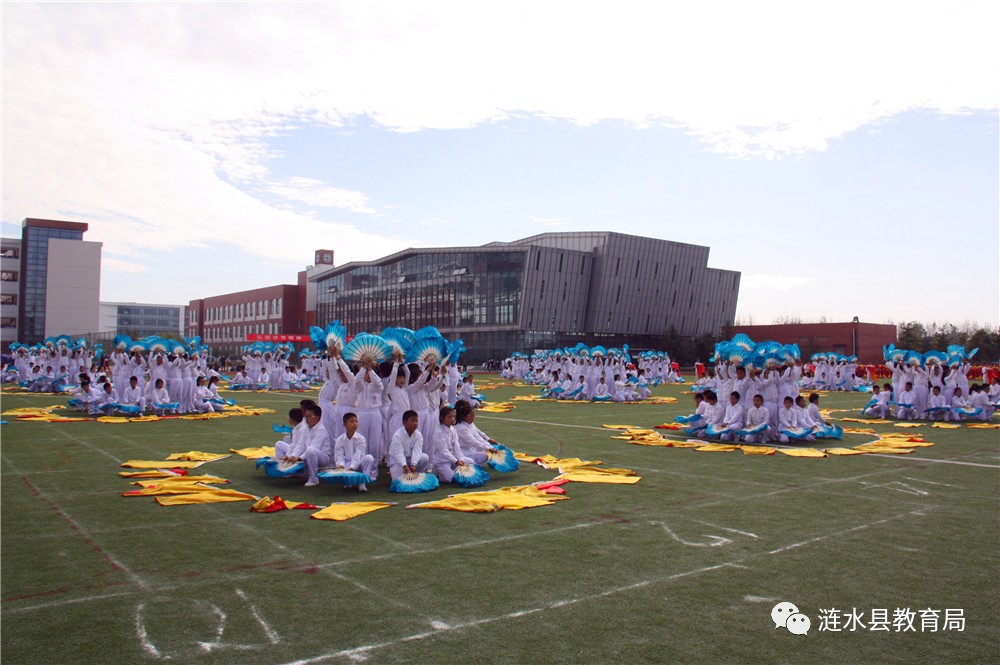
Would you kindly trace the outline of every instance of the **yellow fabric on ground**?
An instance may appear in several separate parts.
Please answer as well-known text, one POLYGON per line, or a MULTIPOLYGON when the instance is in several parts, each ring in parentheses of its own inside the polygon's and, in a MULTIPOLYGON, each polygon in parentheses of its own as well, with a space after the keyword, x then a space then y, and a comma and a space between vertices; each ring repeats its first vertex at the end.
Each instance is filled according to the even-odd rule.
POLYGON ((617 430, 628 430, 634 428, 634 426, 630 425, 601 424, 602 429, 603 428, 617 430))
POLYGON ((640 481, 642 477, 600 473, 595 471, 581 470, 574 470, 559 475, 555 480, 569 480, 575 482, 617 484, 634 484, 640 481))
POLYGON ((225 413, 210 412, 210 413, 189 414, 177 416, 178 419, 189 420, 197 420, 220 419, 230 417, 225 413))
POLYGON ((825 453, 819 450, 812 448, 796 448, 792 449, 782 448, 776 449, 783 454, 794 457, 821 458, 828 457, 825 453))
POLYGON ((126 496, 145 496, 202 493, 216 490, 214 488, 196 483, 170 483, 154 484, 146 486, 138 490, 131 490, 121 495, 126 496))
POLYGON ((732 452, 739 449, 739 445, 714 443, 710 443, 702 445, 694 450, 701 452, 732 452))
POLYGON ((856 446, 855 449, 867 453, 898 454, 906 454, 914 452, 914 449, 910 448, 902 448, 876 444, 861 444, 863 445, 856 446))
POLYGON ((844 428, 844 433, 862 434, 871 435, 875 434, 875 430, 870 428, 844 428))
POLYGON ((902 423, 895 423, 894 426, 901 428, 916 428, 923 427, 923 423, 911 423, 906 422, 902 423))
MULTIPOLYGON (((623 438, 629 442, 636 445, 667 447, 673 445, 671 441, 658 437, 644 437, 632 439, 627 437, 623 438)), ((624 437, 611 437, 617 439, 624 437)))
POLYGON ((936 422, 930 425, 932 428, 949 429, 957 429, 961 427, 961 424, 956 424, 940 422, 936 422))
POLYGON ((865 451, 858 450, 850 448, 829 448, 825 449, 825 452, 832 455, 842 456, 853 455, 865 454, 865 451))
POLYGON ((200 461, 207 462, 221 460, 231 456, 227 454, 210 453, 198 451, 189 451, 187 452, 171 454, 166 459, 171 461, 175 460, 194 461, 200 461))
POLYGON ((124 424, 130 422, 129 418, 121 416, 101 416, 96 419, 97 422, 112 424, 124 424))
POLYGON ((161 469, 151 469, 147 470, 130 472, 125 471, 119 472, 119 476, 127 478, 143 478, 154 479, 175 478, 184 479, 188 476, 183 476, 161 469))
POLYGON ((680 448, 692 448, 696 449, 706 445, 704 442, 691 440, 685 441, 674 441, 670 442, 671 447, 680 448))
POLYGON ((38 415, 44 415, 52 413, 55 410, 62 408, 62 407, 58 405, 43 407, 29 407, 17 408, 3 411, 0 415, 7 416, 38 415))
POLYGON ((227 484, 231 481, 227 479, 212 475, 202 475, 198 476, 169 476, 153 479, 145 479, 134 482, 131 484, 145 487, 149 487, 159 485, 173 485, 189 483, 218 484, 227 484))
POLYGON ((883 439, 878 445, 886 446, 896 448, 909 448, 930 447, 935 444, 929 442, 909 441, 903 440, 883 439))
POLYGON ((218 489, 210 491, 172 496, 157 496, 154 500, 159 504, 165 506, 188 505, 240 501, 255 501, 259 498, 253 495, 231 490, 218 489))
POLYGON ((119 465, 124 468, 150 469, 179 468, 188 469, 200 467, 205 462, 181 461, 162 461, 140 460, 129 460, 119 465))
POLYGON ((155 422, 161 420, 160 416, 150 414, 131 418, 131 422, 155 422))
POLYGON ((548 460, 546 460, 546 468, 558 468, 561 472, 580 467, 591 467, 603 464, 603 462, 598 460, 589 461, 573 457, 575 458, 565 458, 561 459, 557 458, 553 458, 554 462, 550 465, 548 464, 548 460))
POLYGON ((608 475, 633 476, 637 475, 635 471, 629 469, 609 467, 608 468, 595 466, 591 463, 563 465, 563 463, 571 460, 562 460, 559 466, 559 471, 564 472, 577 471, 598 473, 608 475))
POLYGON ((261 446, 259 447, 251 447, 239 449, 230 449, 231 452, 249 459, 258 459, 264 457, 273 457, 275 454, 275 446, 261 446))
POLYGON ((463 512, 495 512, 501 510, 501 506, 490 502, 466 498, 462 495, 456 495, 439 500, 408 505, 406 509, 419 508, 449 510, 463 512))
POLYGON ((325 520, 343 521, 371 512, 396 505, 395 503, 377 502, 347 502, 343 503, 335 503, 310 515, 311 518, 325 520))
POLYGON ((740 445, 739 447, 745 455, 771 455, 775 454, 775 448, 768 446, 744 445, 740 445))
MULTIPOLYGON (((255 512, 266 512, 269 507, 273 505, 275 501, 270 496, 265 496, 259 500, 250 507, 250 511, 255 512)), ((294 509, 299 506, 304 504, 304 502, 298 502, 281 499, 281 500, 288 509, 294 509)))
POLYGON ((1000 428, 1000 424, 980 423, 970 424, 966 425, 967 428, 972 429, 996 429, 1000 428))
POLYGON ((839 419, 843 422, 856 422, 866 424, 888 424, 894 421, 882 419, 874 419, 856 418, 846 417, 839 419))
POLYGON ((627 434, 631 436, 641 436, 655 434, 655 431, 651 429, 644 429, 630 428, 626 430, 627 434))
POLYGON ((478 408, 479 412, 500 413, 506 413, 512 411, 515 407, 514 405, 506 402, 502 402, 498 403, 489 403, 478 408))
POLYGON ((465 501, 476 501, 508 510, 516 510, 550 505, 555 502, 569 498, 561 495, 551 495, 530 485, 500 488, 496 490, 459 494, 448 498, 459 497, 465 501))

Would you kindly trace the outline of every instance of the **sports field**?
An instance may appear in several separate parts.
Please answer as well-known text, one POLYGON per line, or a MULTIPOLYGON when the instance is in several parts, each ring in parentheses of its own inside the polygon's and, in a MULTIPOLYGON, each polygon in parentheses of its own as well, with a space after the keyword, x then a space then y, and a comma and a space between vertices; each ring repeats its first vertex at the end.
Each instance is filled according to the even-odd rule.
MULTIPOLYGON (((623 424, 647 428, 692 410, 686 387, 661 387, 653 394, 679 398, 671 406, 518 402, 510 413, 482 414, 476 424, 518 452, 595 460, 636 471, 643 479, 635 485, 568 483, 565 500, 545 507, 485 514, 403 508, 407 503, 444 497, 451 489, 418 496, 389 494, 387 472, 366 496, 329 485, 306 489, 297 481, 267 479, 250 460, 235 455, 196 470, 228 478, 232 489, 299 501, 399 501, 399 505, 342 522, 313 520, 308 510, 251 513, 248 502, 163 507, 150 497, 122 498, 121 492, 135 488, 118 475, 121 462, 193 450, 215 452, 274 443, 271 427, 302 396, 286 394, 236 395, 241 404, 272 408, 278 414, 224 419, 121 424, 24 422, 7 415, 2 430, 2 654, 3 663, 343 663, 1000 663, 1000 430, 916 428, 840 423, 887 432, 921 435, 934 445, 906 454, 834 456, 818 459, 632 445, 601 424, 623 424), (781 601, 793 603, 812 625, 804 636, 774 625, 770 611, 781 601)), ((552 479, 559 472, 524 463, 518 472, 494 476, 485 490, 552 479)), ((59 403, 57 398, 4 395, 3 410, 59 403)), ((869 398, 861 395, 829 395, 820 407, 858 410, 869 398)), ((484 393, 492 403, 538 392, 526 386, 502 386, 484 393)), ((841 442, 816 442, 815 447, 860 445, 875 439, 871 434, 850 434, 841 442)))

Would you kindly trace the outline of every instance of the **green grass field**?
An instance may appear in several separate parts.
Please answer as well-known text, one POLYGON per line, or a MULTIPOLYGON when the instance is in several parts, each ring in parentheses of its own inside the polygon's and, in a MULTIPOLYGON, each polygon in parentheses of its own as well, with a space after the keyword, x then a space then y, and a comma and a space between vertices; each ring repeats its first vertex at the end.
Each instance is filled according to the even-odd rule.
MULTIPOLYGON (((602 422, 650 427, 692 410, 686 388, 669 386, 656 392, 681 399, 671 406, 586 405, 520 402, 510 414, 481 414, 479 426, 517 451, 604 460, 606 466, 634 468, 643 478, 637 485, 567 484, 567 501, 529 510, 476 514, 402 508, 407 503, 442 497, 451 490, 412 496, 389 494, 387 472, 366 496, 330 486, 304 489, 299 481, 269 480, 248 460, 234 456, 198 469, 230 479, 235 490, 318 503, 349 500, 400 501, 400 505, 340 523, 310 519, 307 511, 251 514, 248 502, 162 507, 149 498, 121 498, 129 483, 118 476, 120 462, 192 450, 216 452, 274 442, 271 427, 300 397, 286 394, 239 396, 240 404, 276 408, 278 415, 212 420, 121 424, 19 422, 8 416, 2 434, 2 652, 4 663, 333 663, 996 663, 1000 654, 1000 430, 910 430, 938 444, 907 455, 862 455, 809 459, 638 446, 611 439, 602 422), (805 636, 774 627, 770 610, 779 601, 793 602, 813 624, 805 636), (820 631, 820 610, 863 611, 864 630, 820 631), (891 620, 896 609, 915 612, 914 630, 896 630, 891 620), (888 610, 889 631, 868 628, 872 610, 888 610), (961 610, 965 629, 943 629, 946 609, 961 610), (940 610, 936 632, 920 620, 940 610)), ((552 479, 556 473, 524 464, 508 477, 495 474, 485 489, 552 479)), ((3 409, 57 403, 53 398, 4 395, 3 409)), ((824 408, 860 408, 867 396, 836 395, 823 399, 824 408)), ((502 387, 485 393, 491 401, 537 392, 527 387, 502 387)), ((852 433, 842 445, 864 444, 873 437, 852 433)), ((904 431, 878 424, 879 432, 904 431)))

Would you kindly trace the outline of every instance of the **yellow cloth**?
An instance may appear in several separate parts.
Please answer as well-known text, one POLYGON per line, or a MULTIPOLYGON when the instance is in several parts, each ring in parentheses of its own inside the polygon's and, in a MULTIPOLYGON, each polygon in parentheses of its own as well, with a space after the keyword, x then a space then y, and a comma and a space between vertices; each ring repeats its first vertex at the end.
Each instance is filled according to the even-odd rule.
MULTIPOLYGON (((649 446, 670 447, 673 443, 663 438, 651 436, 652 437, 642 437, 633 439, 625 438, 632 444, 649 446)), ((620 437, 611 437, 614 438, 622 438, 620 437)))
POLYGON ((563 472, 577 471, 584 472, 590 472, 608 475, 635 476, 638 474, 633 470, 610 467, 609 468, 593 466, 591 462, 583 464, 575 464, 568 466, 564 466, 560 463, 559 470, 563 472))
POLYGON ((865 454, 865 451, 858 450, 850 448, 829 448, 825 449, 825 452, 832 455, 842 456, 853 455, 865 454))
POLYGON ((844 428, 843 433, 863 434, 870 435, 875 434, 875 430, 870 428, 844 428))
POLYGON ((634 475, 630 476, 600 473, 595 470, 572 470, 572 471, 560 474, 555 480, 569 480, 575 482, 594 483, 617 484, 634 484, 640 481, 641 477, 634 475))
POLYGON ((888 424, 894 421, 882 419, 872 419, 856 418, 846 417, 839 420, 846 422, 855 422, 867 424, 888 424))
POLYGON ((671 447, 680 448, 692 448, 696 449, 706 445, 704 442, 698 441, 689 440, 687 441, 674 441, 670 442, 671 447))
POLYGON ((812 448, 795 448, 793 449, 779 448, 778 451, 786 455, 794 457, 823 458, 828 457, 825 453, 819 450, 812 448))
MULTIPOLYGON (((259 500, 250 507, 250 512, 269 512, 266 510, 276 502, 267 495, 259 500)), ((281 500, 288 509, 294 509, 299 506, 304 504, 304 502, 298 502, 281 499, 281 500)))
POLYGON ((561 472, 580 467, 590 467, 602 464, 604 462, 595 460, 591 461, 583 460, 579 458, 565 458, 563 459, 553 458, 554 462, 550 465, 546 459, 546 468, 558 468, 561 472))
POLYGON ((102 416, 95 419, 99 422, 113 424, 124 424, 130 422, 129 418, 120 416, 102 416))
POLYGON ((740 445, 739 447, 745 455, 771 455, 775 454, 775 448, 768 446, 740 445))
POLYGON ((230 449, 231 452, 249 459, 257 459, 265 457, 273 457, 275 454, 275 446, 261 446, 259 447, 251 447, 239 449, 230 449))
POLYGON ((378 510, 396 505, 395 503, 377 502, 345 502, 343 503, 335 503, 309 516, 315 519, 341 521, 345 521, 354 517, 378 510))
POLYGON ((465 512, 495 512, 503 509, 500 505, 481 500, 465 498, 463 495, 456 495, 439 500, 408 505, 406 509, 417 508, 438 509, 465 512))
POLYGON ((46 407, 25 407, 12 409, 4 411, 0 415, 7 416, 38 415, 44 415, 52 413, 52 411, 62 408, 62 407, 58 405, 46 407))
POLYGON ((623 425, 605 424, 600 425, 602 428, 618 430, 627 430, 635 428, 631 425, 623 425))
POLYGON ((961 427, 961 425, 941 422, 936 422, 930 425, 932 428, 951 429, 956 429, 961 427))
POLYGON ((506 413, 511 411, 515 408, 513 404, 505 402, 501 402, 499 403, 490 403, 482 406, 477 409, 481 412, 498 413, 506 413))
POLYGON ((158 479, 173 478, 184 479, 188 476, 182 476, 164 469, 150 469, 150 470, 127 472, 128 471, 119 472, 119 476, 129 478, 139 478, 158 479))
POLYGON ((234 490, 216 489, 217 490, 171 496, 157 496, 154 500, 159 504, 164 506, 185 505, 215 503, 239 501, 256 501, 259 497, 234 490))
POLYGON ((205 413, 191 414, 177 416, 178 419, 191 420, 197 420, 220 419, 229 417, 226 413, 214 412, 205 413))
POLYGON ((885 439, 875 445, 886 446, 896 448, 910 448, 929 447, 934 445, 933 443, 916 441, 912 441, 888 439, 885 439))
POLYGON ((966 425, 967 428, 972 429, 996 429, 1000 428, 1000 424, 980 423, 975 424, 970 424, 966 425))
POLYGON ((903 428, 914 428, 923 427, 923 423, 913 423, 906 422, 902 423, 895 423, 893 426, 903 428))
POLYGON ((227 454, 208 453, 199 451, 187 451, 189 452, 171 454, 166 459, 171 461, 175 460, 194 461, 200 461, 207 462, 221 460, 231 456, 227 454))
POLYGON ((201 493, 215 490, 214 488, 196 483, 186 483, 177 482, 173 483, 154 484, 146 486, 138 490, 130 490, 121 496, 176 495, 181 494, 201 493))
POLYGON ((897 454, 906 454, 914 452, 914 449, 910 448, 906 448, 894 447, 886 445, 881 445, 872 443, 874 444, 863 444, 855 447, 855 450, 859 450, 866 453, 897 454))
POLYGON ((124 468, 151 469, 160 469, 179 468, 188 469, 200 467, 205 462, 181 461, 160 461, 138 460, 129 460, 119 465, 124 468))
POLYGON ((516 510, 550 505, 555 502, 569 498, 562 495, 551 495, 530 485, 505 487, 490 491, 472 492, 455 495, 448 498, 459 497, 466 501, 477 501, 504 509, 511 510, 516 510))
POLYGON ((709 443, 694 449, 700 452, 732 452, 740 448, 738 445, 729 444, 709 443))
POLYGON ((130 422, 153 422, 161 420, 159 416, 151 414, 131 418, 130 422))
MULTIPOLYGON (((231 481, 227 479, 212 475, 188 476, 177 476, 171 475, 159 478, 139 480, 131 484, 143 487, 150 487, 160 485, 175 485, 195 483, 200 483, 208 485, 217 484, 227 484, 231 481)), ((199 492, 206 488, 200 488, 199 492)))

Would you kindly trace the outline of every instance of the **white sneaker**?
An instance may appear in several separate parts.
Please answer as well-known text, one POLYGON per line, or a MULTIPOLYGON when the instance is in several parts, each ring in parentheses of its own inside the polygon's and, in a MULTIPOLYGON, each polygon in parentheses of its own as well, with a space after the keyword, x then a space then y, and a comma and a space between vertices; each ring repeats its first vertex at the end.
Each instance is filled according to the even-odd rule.
POLYGON ((319 485, 319 480, 309 480, 303 485, 306 487, 311 487, 319 485))
POLYGON ((365 492, 369 491, 365 483, 362 483, 358 485, 358 491, 361 492, 365 492))

